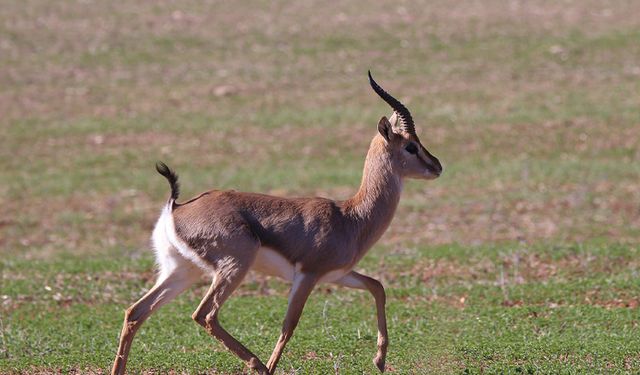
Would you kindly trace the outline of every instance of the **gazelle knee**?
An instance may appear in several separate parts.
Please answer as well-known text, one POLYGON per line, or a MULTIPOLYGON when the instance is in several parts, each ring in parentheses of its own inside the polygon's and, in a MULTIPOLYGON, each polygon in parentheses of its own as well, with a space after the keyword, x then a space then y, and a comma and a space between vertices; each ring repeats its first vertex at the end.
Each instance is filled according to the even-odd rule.
POLYGON ((201 325, 205 325, 204 316, 200 315, 197 311, 192 314, 192 319, 196 322, 201 325))
POLYGON ((125 312, 123 334, 126 335, 134 332, 141 323, 143 318, 139 308, 136 308, 136 306, 130 306, 125 312))
POLYGON ((137 306, 133 306, 129 307, 125 312, 125 321, 126 321, 128 325, 134 325, 139 321, 143 314, 142 313, 141 309, 137 306))
POLYGON ((214 327, 217 323, 217 312, 209 312, 200 310, 196 310, 192 315, 192 319, 202 326, 206 328, 210 328, 214 327))
POLYGON ((210 328, 213 328, 218 325, 218 323, 217 312, 210 312, 210 313, 206 315, 205 320, 206 325, 210 328))
POLYGON ((208 311, 204 311, 199 309, 192 314, 192 319, 200 325, 206 328, 207 326, 207 319, 208 311))

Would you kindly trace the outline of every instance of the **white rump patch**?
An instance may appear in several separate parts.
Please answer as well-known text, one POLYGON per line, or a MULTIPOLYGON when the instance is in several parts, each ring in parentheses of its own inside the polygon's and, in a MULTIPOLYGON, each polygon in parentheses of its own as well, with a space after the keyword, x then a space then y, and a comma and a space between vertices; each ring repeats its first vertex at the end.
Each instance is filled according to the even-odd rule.
POLYGON ((157 262, 163 271, 166 264, 172 266, 167 262, 172 262, 171 254, 167 254, 159 249, 163 245, 169 244, 174 247, 183 258, 188 260, 203 270, 209 272, 213 272, 213 267, 202 259, 196 252, 177 236, 175 229, 173 217, 171 210, 171 206, 167 205, 163 210, 154 230, 153 235, 153 242, 156 249, 156 254, 157 262))

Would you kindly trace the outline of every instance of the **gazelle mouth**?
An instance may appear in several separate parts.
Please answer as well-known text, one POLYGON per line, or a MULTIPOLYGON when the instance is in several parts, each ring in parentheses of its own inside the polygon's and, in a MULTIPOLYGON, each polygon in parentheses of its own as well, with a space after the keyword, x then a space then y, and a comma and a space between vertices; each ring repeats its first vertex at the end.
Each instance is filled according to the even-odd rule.
POLYGON ((427 173, 433 176, 438 177, 441 175, 442 171, 442 169, 437 169, 431 166, 427 166, 427 173))

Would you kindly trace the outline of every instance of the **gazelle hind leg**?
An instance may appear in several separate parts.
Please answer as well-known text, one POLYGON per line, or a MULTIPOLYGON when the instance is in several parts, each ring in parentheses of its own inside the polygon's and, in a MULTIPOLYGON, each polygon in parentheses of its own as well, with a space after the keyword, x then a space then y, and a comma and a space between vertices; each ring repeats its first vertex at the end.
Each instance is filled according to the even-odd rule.
POLYGON ((198 280, 200 273, 194 270, 192 264, 184 263, 184 267, 177 267, 171 270, 166 270, 160 275, 158 280, 154 286, 138 301, 126 310, 117 353, 114 362, 111 373, 120 375, 125 373, 126 363, 133 339, 137 331, 146 319, 159 308, 170 301, 198 280))
POLYGON ((248 349, 224 329, 220 324, 218 318, 219 310, 234 290, 238 287, 250 268, 251 263, 238 260, 224 262, 224 265, 217 267, 212 283, 207 293, 192 316, 195 321, 206 329, 208 333, 220 341, 223 345, 246 363, 252 369, 261 374, 269 374, 266 366, 248 349))

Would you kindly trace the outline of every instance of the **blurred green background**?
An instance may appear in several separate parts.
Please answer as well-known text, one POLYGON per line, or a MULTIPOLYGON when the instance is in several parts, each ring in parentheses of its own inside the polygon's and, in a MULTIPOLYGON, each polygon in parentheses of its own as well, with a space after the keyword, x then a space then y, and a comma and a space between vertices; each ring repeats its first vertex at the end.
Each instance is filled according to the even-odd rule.
MULTIPOLYGON (((130 2, 6 0, 0 6, 0 373, 104 373, 115 354, 123 311, 154 283, 154 266, 147 239, 169 190, 152 165, 163 160, 180 173, 184 198, 212 188, 262 192, 284 196, 323 196, 344 200, 356 191, 369 141, 376 133, 377 120, 391 111, 369 88, 365 72, 370 68, 379 83, 411 109, 422 142, 445 164, 440 180, 408 182, 392 226, 357 269, 383 281, 388 291, 390 343, 387 371, 399 373, 466 373, 634 372, 640 370, 638 249, 640 226, 640 3, 631 1, 478 1, 296 2, 142 1, 130 2)), ((322 285, 311 297, 300 325, 281 362, 279 373, 375 373, 375 312, 370 295, 322 285)), ((144 325, 134 342, 128 368, 134 373, 236 373, 248 370, 189 318, 208 285, 204 282, 161 310, 144 325)), ((277 338, 286 306, 287 284, 252 274, 221 312, 223 324, 266 361, 277 338)))

